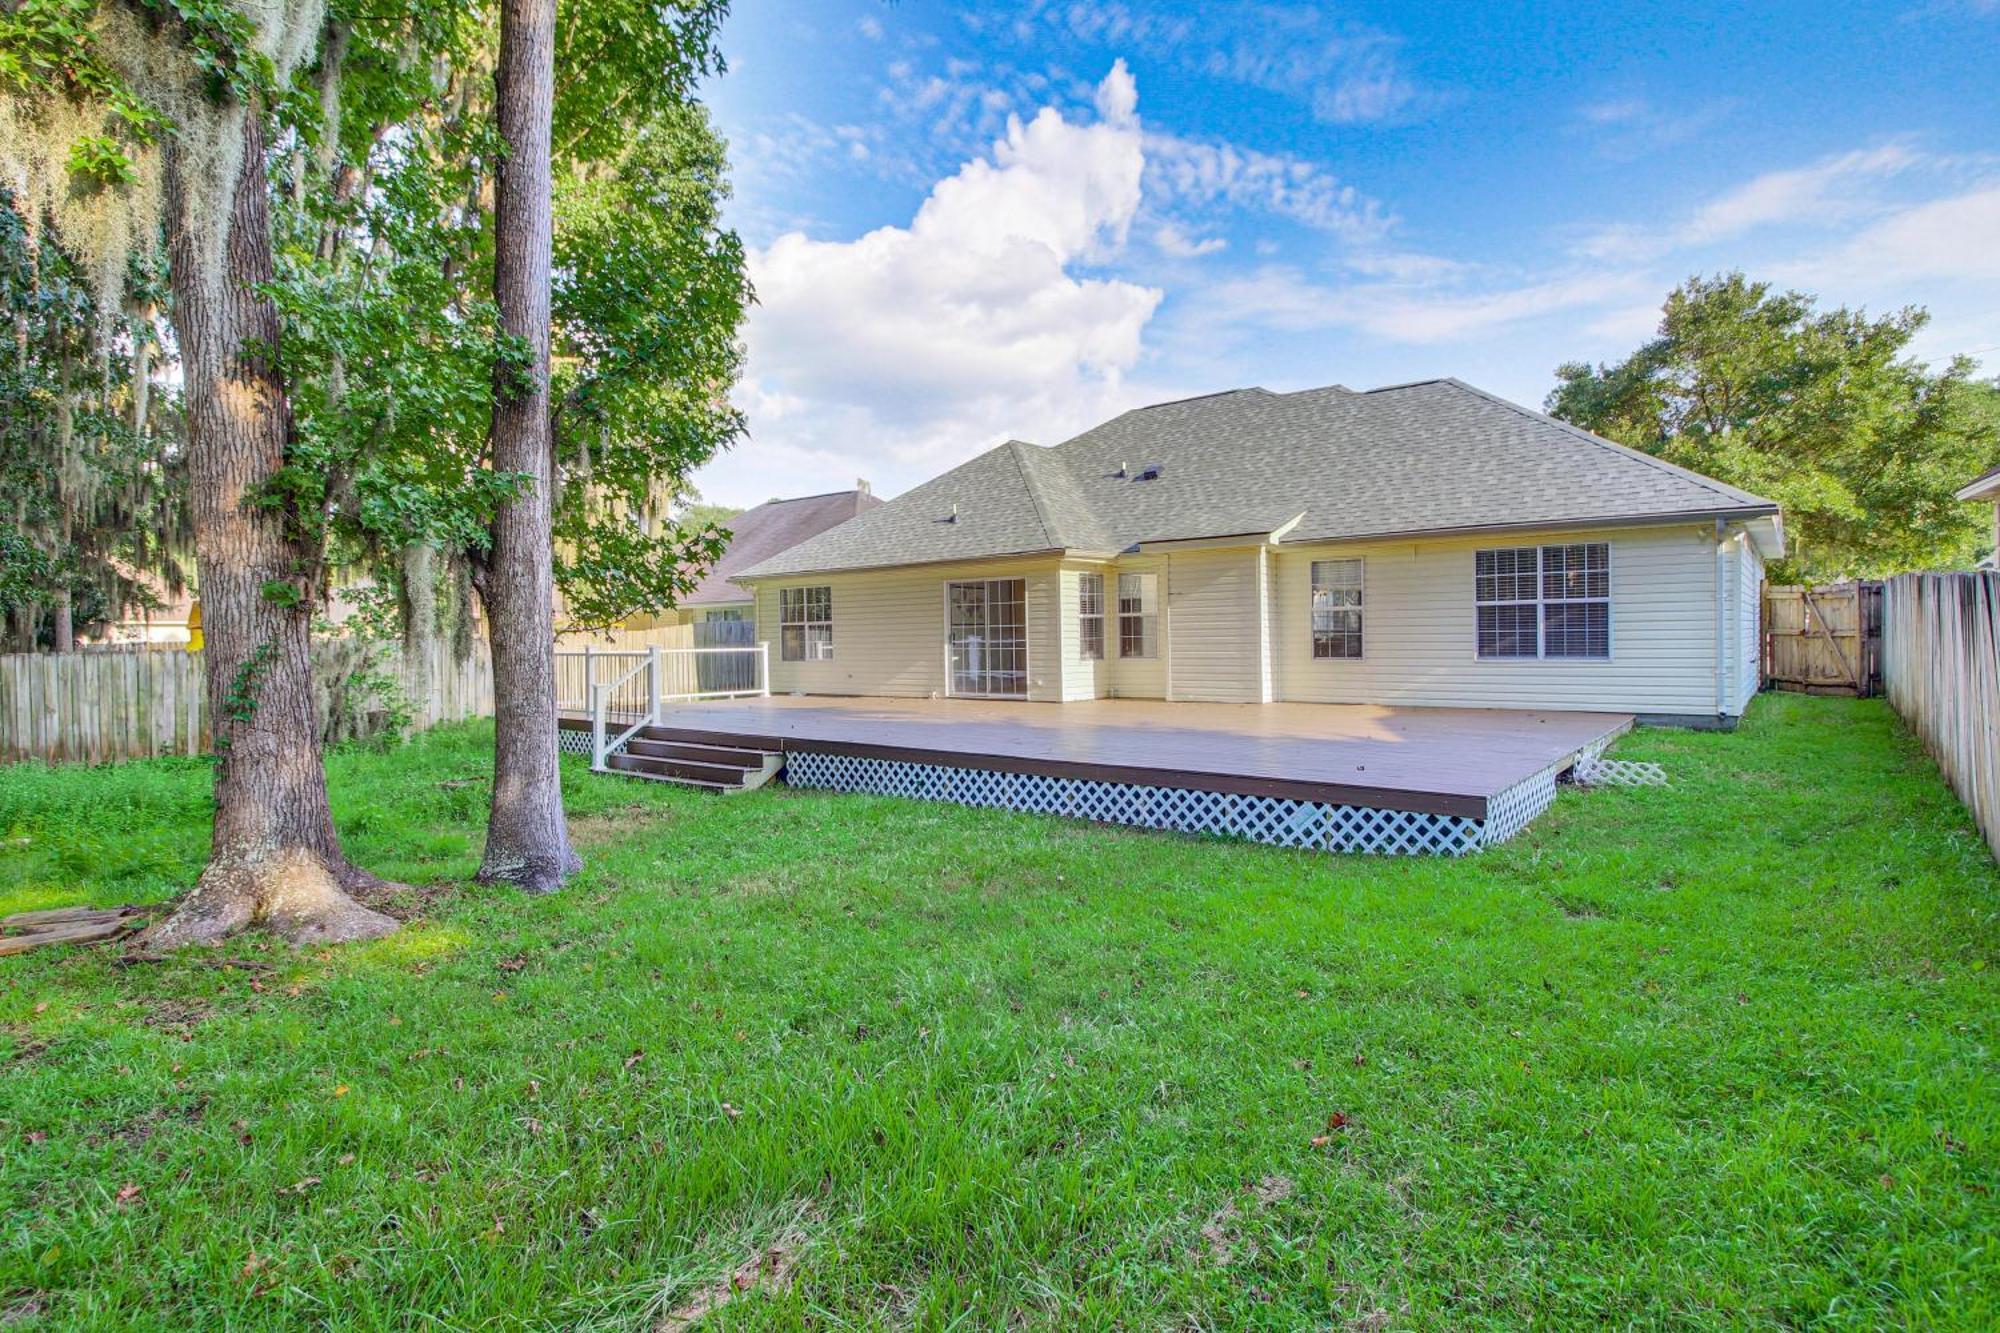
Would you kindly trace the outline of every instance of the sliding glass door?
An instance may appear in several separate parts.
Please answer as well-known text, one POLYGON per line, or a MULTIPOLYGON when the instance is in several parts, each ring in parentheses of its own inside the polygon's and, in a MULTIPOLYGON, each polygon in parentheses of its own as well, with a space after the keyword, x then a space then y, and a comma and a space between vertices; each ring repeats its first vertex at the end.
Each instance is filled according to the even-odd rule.
POLYGON ((1025 699, 1027 694, 1027 640, 1025 614, 1025 580, 1017 578, 947 582, 946 587, 948 692, 954 696, 1025 699))

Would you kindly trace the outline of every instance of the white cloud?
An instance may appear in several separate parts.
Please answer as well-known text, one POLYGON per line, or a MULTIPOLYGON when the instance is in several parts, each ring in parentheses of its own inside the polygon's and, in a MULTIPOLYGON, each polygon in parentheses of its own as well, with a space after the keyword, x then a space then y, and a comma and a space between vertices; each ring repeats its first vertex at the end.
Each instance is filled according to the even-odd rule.
POLYGON ((872 15, 865 15, 856 23, 856 29, 861 36, 870 41, 880 41, 884 35, 884 29, 879 19, 872 15))
POLYGON ((1822 223, 1850 216, 1863 205, 1856 192, 1865 183, 1902 172, 1919 162, 1918 155, 1905 145, 1888 144, 1832 157, 1802 168, 1765 173, 1705 204, 1681 229, 1677 237, 1682 244, 1699 244, 1735 236, 1756 227, 1809 219, 1822 223))
POLYGON ((2000 185, 1988 185, 1980 189, 1907 207, 1867 226, 1829 257, 1806 263, 1805 271, 1829 277, 1875 282, 1919 279, 2000 280, 2000 185))
POLYGON ((1593 259, 1639 261, 1657 258, 1672 251, 1734 240, 1758 229, 1779 226, 1804 225, 1819 228, 1846 225, 1884 208, 1880 187, 1889 180, 1917 169, 1950 166, 1946 161, 1920 153, 1905 142, 1890 142, 1827 157, 1804 166, 1765 172, 1705 201, 1679 220, 1664 224, 1615 223, 1585 232, 1574 249, 1593 259))
POLYGON ((1000 12, 965 16, 969 28, 1033 45, 1046 43, 1051 32, 1058 41, 1139 53, 1176 64, 1190 72, 1252 88, 1304 104, 1320 120, 1341 124, 1400 120, 1444 99, 1408 70, 1401 38, 1389 32, 1310 6, 1264 6, 1249 14, 1215 5, 1188 14, 1164 14, 1112 0, 1033 0, 1000 12))
POLYGON ((1377 338, 1413 345, 1434 345, 1488 336, 1527 320, 1595 308, 1620 300, 1629 301, 1653 287, 1650 279, 1634 273, 1598 271, 1529 279, 1479 289, 1427 280, 1344 283, 1320 281, 1290 266, 1273 265, 1213 287, 1197 299, 1198 321, 1207 327, 1258 327, 1293 333, 1349 329, 1377 338))
POLYGON ((1162 223, 1153 233, 1153 242, 1156 248, 1170 258, 1181 259, 1194 258, 1226 249, 1227 241, 1220 237, 1192 237, 1176 223, 1162 223))
POLYGON ((1145 146, 1149 196, 1157 203, 1260 211, 1337 235, 1351 243, 1373 241, 1389 230, 1396 220, 1378 202, 1315 163, 1293 155, 1267 153, 1224 142, 1200 141, 1167 134, 1148 134, 1145 146))
POLYGON ((1140 204, 1143 152, 1134 81, 1120 61, 1096 88, 1097 120, 1083 124, 1047 107, 1026 122, 1014 117, 991 150, 936 184, 907 226, 883 226, 850 241, 819 240, 791 231, 749 256, 758 298, 747 325, 748 380, 738 401, 751 408, 755 448, 712 464, 700 484, 720 499, 750 500, 811 483, 842 484, 847 475, 867 475, 889 493, 936 473, 1011 434, 1058 440, 1131 402, 1126 377, 1141 357, 1141 333, 1163 293, 1125 280, 1077 275, 1073 267, 1110 258, 1123 246, 1140 204), (768 479, 774 462, 785 469, 783 482, 768 479))
POLYGON ((1689 104, 1678 100, 1669 106, 1659 106, 1645 96, 1628 93, 1586 103, 1578 109, 1579 126, 1573 127, 1589 137, 1598 153, 1613 160, 1628 161, 1688 142, 1716 127, 1738 108, 1735 99, 1713 99, 1689 104))

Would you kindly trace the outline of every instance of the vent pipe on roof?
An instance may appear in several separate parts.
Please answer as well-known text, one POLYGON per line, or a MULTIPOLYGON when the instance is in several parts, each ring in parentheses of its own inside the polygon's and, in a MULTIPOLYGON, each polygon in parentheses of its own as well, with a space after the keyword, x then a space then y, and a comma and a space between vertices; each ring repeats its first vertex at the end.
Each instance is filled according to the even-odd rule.
POLYGON ((872 495, 872 490, 871 483, 865 478, 856 478, 855 489, 859 494, 866 495, 872 495))
POLYGON ((1115 477, 1122 478, 1128 476, 1128 465, 1124 460, 1120 460, 1117 470, 1114 474, 1115 477))
POLYGON ((959 519, 959 506, 955 501, 951 506, 950 513, 943 521, 950 523, 957 523, 959 519))

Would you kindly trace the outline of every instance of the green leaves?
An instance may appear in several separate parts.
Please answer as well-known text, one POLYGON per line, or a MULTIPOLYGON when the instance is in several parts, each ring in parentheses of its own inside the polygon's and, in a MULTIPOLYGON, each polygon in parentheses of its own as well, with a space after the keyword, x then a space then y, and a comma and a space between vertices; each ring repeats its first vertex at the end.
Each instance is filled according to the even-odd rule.
POLYGON ((1961 358, 1939 373, 1904 355, 1928 314, 1912 307, 1874 319, 1845 308, 1822 312, 1808 294, 1781 292, 1734 273, 1690 280, 1667 298, 1658 336, 1620 364, 1565 364, 1547 406, 1552 414, 1649 453, 1770 498, 1784 506, 1792 553, 1772 570, 1774 580, 1869 575, 1968 562, 1980 530, 1976 515, 1951 496, 1989 457, 2000 418, 2000 388, 1970 380, 1971 364, 1961 358))

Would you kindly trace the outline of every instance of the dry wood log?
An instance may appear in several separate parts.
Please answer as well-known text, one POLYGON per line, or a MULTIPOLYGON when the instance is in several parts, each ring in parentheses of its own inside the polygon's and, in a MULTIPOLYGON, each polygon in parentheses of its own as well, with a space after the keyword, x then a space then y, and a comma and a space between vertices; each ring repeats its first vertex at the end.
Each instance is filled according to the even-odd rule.
POLYGON ((131 904, 113 908, 99 909, 79 906, 17 913, 0 919, 0 929, 34 931, 67 924, 112 920, 139 913, 141 909, 131 904))
POLYGON ((116 920, 79 924, 24 935, 0 937, 0 957, 17 954, 48 945, 88 943, 109 939, 128 933, 138 923, 123 917, 116 920))

